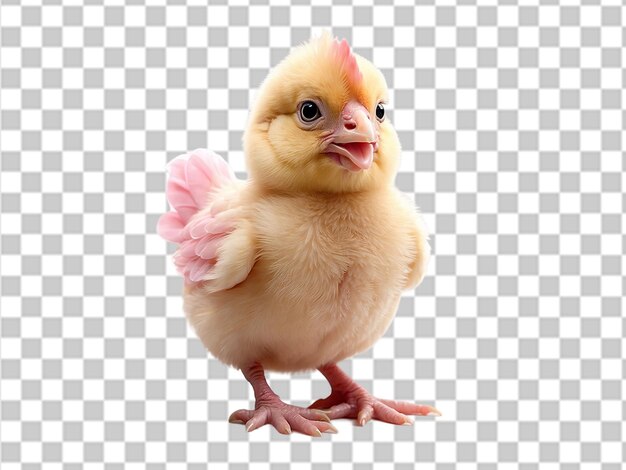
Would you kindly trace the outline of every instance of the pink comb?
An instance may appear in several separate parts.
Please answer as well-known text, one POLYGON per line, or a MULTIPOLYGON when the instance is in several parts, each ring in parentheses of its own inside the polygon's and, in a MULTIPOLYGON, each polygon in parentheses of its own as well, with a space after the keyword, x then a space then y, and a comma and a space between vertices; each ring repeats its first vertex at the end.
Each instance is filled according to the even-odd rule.
POLYGON ((357 85, 362 79, 362 75, 358 67, 355 56, 353 55, 350 47, 346 40, 344 39, 340 41, 338 39, 334 39, 332 45, 332 50, 336 58, 340 64, 349 81, 357 85))

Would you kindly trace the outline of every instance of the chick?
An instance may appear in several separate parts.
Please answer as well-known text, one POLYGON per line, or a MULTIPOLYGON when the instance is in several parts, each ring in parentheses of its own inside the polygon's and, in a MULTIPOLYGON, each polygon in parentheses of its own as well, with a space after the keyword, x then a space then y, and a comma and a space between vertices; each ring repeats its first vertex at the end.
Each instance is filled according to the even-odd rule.
POLYGON ((161 217, 158 228, 160 235, 179 245, 173 260, 185 278, 184 311, 202 343, 218 360, 241 370, 254 389, 256 401, 255 410, 237 410, 229 421, 245 424, 248 432, 269 423, 282 433, 299 432, 315 436, 336 431, 329 421, 338 418, 355 418, 360 426, 373 419, 401 425, 412 421, 407 415, 439 414, 434 407, 377 399, 342 372, 336 364, 372 346, 391 324, 403 290, 413 288, 421 282, 430 251, 426 230, 412 203, 393 186, 400 153, 399 139, 384 110, 389 96, 384 77, 371 62, 353 53, 347 43, 324 34, 294 49, 269 75, 261 87, 243 138, 249 180, 238 181, 221 156, 200 149, 176 158, 170 163, 167 193, 172 210, 161 217), (331 395, 304 408, 287 405, 268 387, 264 370, 289 372, 319 369, 332 387, 331 395))

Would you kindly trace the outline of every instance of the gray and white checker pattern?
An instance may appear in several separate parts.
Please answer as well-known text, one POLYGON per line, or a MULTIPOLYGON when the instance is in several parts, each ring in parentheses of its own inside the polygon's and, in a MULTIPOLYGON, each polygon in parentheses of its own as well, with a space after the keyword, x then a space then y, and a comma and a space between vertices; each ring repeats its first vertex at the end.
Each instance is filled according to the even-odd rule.
MULTIPOLYGON (((100 1, 2 0, 0 8, 0 443, 1 470, 68 469, 226 469, 346 469, 438 469, 619 469, 626 457, 624 419, 624 234, 624 9, 619 2, 483 2, 366 2, 354 7, 348 1, 282 2, 182 2, 100 1), (445 416, 418 420, 412 428, 373 423, 361 428, 339 420, 339 434, 314 440, 300 435, 282 436, 267 427, 248 435, 243 427, 225 422, 230 411, 251 406, 252 393, 240 374, 209 358, 186 324, 181 311, 181 282, 168 258, 172 251, 155 233, 155 221, 165 209, 164 164, 178 153, 206 146, 226 156, 239 175, 245 175, 241 139, 249 104, 266 72, 294 46, 322 29, 329 29, 383 69, 392 90, 392 117, 404 147, 398 186, 414 194, 431 230, 435 255, 424 284, 404 297, 395 323, 374 349, 342 365, 379 396, 436 403, 445 416)), ((283 398, 303 405, 329 391, 325 381, 317 374, 271 375, 272 385, 283 398)))

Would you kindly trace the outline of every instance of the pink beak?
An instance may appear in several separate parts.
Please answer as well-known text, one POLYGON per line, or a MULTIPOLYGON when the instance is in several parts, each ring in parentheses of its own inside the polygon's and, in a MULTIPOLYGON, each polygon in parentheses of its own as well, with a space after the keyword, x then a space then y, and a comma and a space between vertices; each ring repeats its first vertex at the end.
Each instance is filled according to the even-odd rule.
POLYGON ((356 101, 351 101, 345 105, 341 113, 340 122, 332 136, 332 140, 325 152, 338 164, 350 171, 356 172, 370 168, 377 145, 376 133, 369 113, 365 107, 356 101))

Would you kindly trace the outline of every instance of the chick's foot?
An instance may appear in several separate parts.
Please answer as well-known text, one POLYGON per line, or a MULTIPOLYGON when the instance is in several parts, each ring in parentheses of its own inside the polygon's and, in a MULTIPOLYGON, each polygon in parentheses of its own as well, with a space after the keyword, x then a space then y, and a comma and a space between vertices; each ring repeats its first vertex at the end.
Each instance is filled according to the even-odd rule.
POLYGON ((390 400, 379 399, 373 396, 364 388, 356 383, 335 364, 329 364, 318 369, 327 378, 332 388, 331 394, 326 398, 318 400, 308 407, 311 409, 323 409, 331 419, 348 418, 356 419, 357 423, 362 426, 372 419, 398 425, 407 424, 412 424, 413 420, 407 415, 434 416, 442 415, 437 409, 429 405, 421 405, 405 402, 390 400))
POLYGON ((258 364, 254 364, 242 370, 243 374, 253 387, 256 401, 254 410, 241 409, 234 412, 228 420, 232 423, 244 424, 248 433, 266 424, 270 424, 279 432, 283 434, 289 434, 294 431, 317 437, 321 436, 323 432, 336 433, 336 428, 330 423, 330 419, 324 411, 299 407, 286 404, 273 392, 267 383, 262 366, 258 364))

